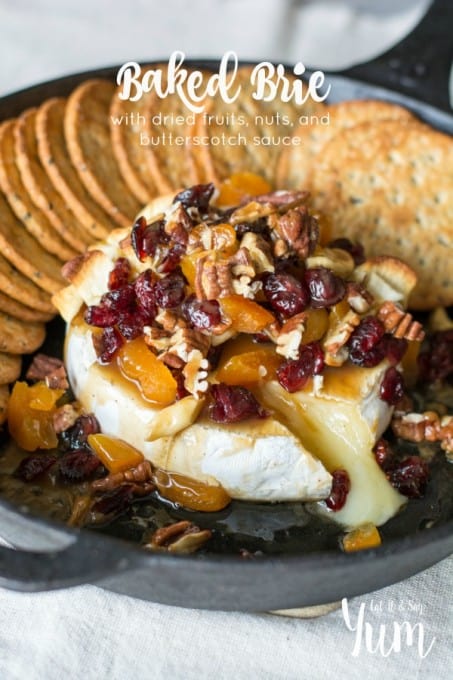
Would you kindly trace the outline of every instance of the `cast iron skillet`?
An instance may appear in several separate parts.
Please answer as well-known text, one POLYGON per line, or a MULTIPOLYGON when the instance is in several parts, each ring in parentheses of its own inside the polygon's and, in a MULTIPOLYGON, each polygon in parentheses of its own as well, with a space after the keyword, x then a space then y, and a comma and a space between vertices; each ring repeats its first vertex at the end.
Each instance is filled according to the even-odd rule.
MULTIPOLYGON (((33 546, 33 550, 11 550, 0 546, 0 585, 14 590, 31 592, 56 589, 86 583, 95 583, 114 591, 145 599, 179 606, 231 610, 260 611, 322 604, 368 592, 400 581, 432 565, 453 552, 453 505, 451 487, 447 495, 438 491, 426 503, 439 514, 440 524, 431 529, 404 535, 404 514, 399 521, 399 530, 387 537, 379 549, 346 556, 337 550, 323 550, 303 555, 274 554, 248 560, 229 555, 212 555, 172 556, 165 554, 151 554, 125 541, 87 530, 76 530, 31 516, 23 509, 0 500, 3 536, 13 531, 33 546)), ((447 86, 451 60, 451 42, 448 31, 453 15, 449 0, 435 0, 425 18, 408 38, 378 59, 327 78, 332 85, 331 101, 359 98, 378 98, 402 104, 438 129, 453 133, 453 119, 448 101, 447 86)), ((90 77, 114 78, 118 69, 114 67, 70 76, 33 87, 0 100, 0 120, 18 114, 27 107, 37 105, 47 97, 67 95, 81 82, 90 77)), ((215 69, 218 63, 205 60, 191 64, 215 69)))

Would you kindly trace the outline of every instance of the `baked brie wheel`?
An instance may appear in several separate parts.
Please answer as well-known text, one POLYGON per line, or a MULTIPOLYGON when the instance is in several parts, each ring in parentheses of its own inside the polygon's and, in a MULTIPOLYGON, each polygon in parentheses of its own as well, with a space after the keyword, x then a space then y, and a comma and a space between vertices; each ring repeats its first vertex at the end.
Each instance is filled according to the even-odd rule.
POLYGON ((210 486, 221 486, 230 498, 252 501, 316 501, 318 508, 348 529, 369 522, 379 526, 395 514, 407 500, 394 489, 374 458, 373 447, 389 424, 395 405, 403 396, 402 372, 424 336, 420 326, 404 310, 416 281, 413 271, 397 258, 385 257, 366 260, 359 246, 344 239, 326 243, 325 218, 312 214, 307 192, 278 191, 252 197, 235 189, 235 206, 227 182, 217 191, 212 184, 194 186, 173 196, 159 197, 144 209, 132 229, 119 229, 67 265, 64 273, 70 284, 52 298, 67 324, 65 360, 73 393, 86 411, 95 415, 103 433, 131 444, 158 468, 186 476, 210 486))

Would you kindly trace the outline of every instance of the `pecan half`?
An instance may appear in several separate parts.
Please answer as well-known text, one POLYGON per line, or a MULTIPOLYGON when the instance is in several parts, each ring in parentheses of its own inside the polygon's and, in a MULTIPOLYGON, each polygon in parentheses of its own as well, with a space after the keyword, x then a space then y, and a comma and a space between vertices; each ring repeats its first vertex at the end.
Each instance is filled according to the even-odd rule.
POLYGON ((270 245, 261 235, 250 232, 246 232, 241 241, 241 249, 244 248, 248 251, 256 274, 267 272, 274 272, 275 269, 272 256, 270 245))
POLYGON ((48 387, 55 389, 68 389, 69 385, 65 368, 62 360, 43 354, 36 354, 26 374, 26 379, 33 381, 45 381, 48 387))
POLYGON ((337 355, 340 349, 345 346, 354 330, 360 324, 360 318, 353 310, 349 310, 339 321, 333 328, 329 330, 323 341, 323 349, 330 355, 337 355))
POLYGON ((424 338, 425 334, 421 324, 413 319, 411 314, 405 312, 400 306, 395 303, 390 301, 386 301, 381 306, 376 316, 383 324, 387 333, 393 334, 396 338, 422 342, 424 338))
POLYGON ((433 411, 427 411, 423 413, 409 413, 397 416, 393 418, 391 423, 392 429, 396 435, 404 439, 415 442, 420 442, 424 441, 433 442, 439 441, 442 449, 448 453, 453 453, 453 415, 447 415, 441 416, 433 411))
MULTIPOLYGON (((102 492, 111 491, 126 483, 132 483, 136 485, 141 485, 146 493, 150 493, 155 487, 153 480, 153 467, 149 460, 145 460, 135 467, 123 472, 112 473, 103 478, 95 480, 91 484, 92 489, 97 492, 102 492)), ((136 491, 136 486, 133 490, 136 491)))
POLYGON ((228 260, 224 260, 216 261, 215 256, 207 255, 204 257, 199 257, 196 262, 194 287, 197 298, 201 300, 205 299, 212 300, 217 298, 222 294, 228 294, 233 292, 231 267, 228 260))
POLYGON ((76 402, 65 404, 57 409, 53 415, 52 420, 54 430, 56 434, 58 434, 66 430, 73 425, 82 413, 82 406, 76 402))
POLYGON ((185 554, 194 552, 201 547, 211 538, 212 532, 206 529, 202 530, 196 525, 186 520, 182 520, 168 526, 157 529, 151 537, 151 541, 145 547, 157 549, 165 549, 170 552, 185 553, 185 554))
POLYGON ((360 314, 365 314, 371 307, 374 301, 373 296, 368 292, 364 286, 359 283, 353 282, 348 282, 346 288, 346 298, 351 308, 356 312, 360 314))
POLYGON ((310 215, 306 206, 302 205, 292 209, 278 217, 275 215, 270 218, 270 225, 283 240, 300 258, 305 259, 314 251, 319 237, 319 229, 317 219, 310 215))

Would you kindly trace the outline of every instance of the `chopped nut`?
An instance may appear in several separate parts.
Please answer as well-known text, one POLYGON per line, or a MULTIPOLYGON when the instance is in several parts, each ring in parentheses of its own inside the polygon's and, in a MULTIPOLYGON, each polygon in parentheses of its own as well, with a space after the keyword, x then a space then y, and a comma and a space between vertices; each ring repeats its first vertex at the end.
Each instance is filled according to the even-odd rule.
POLYGON ((246 232, 241 241, 241 249, 243 248, 247 249, 250 255, 256 274, 259 274, 265 272, 274 272, 275 268, 273 262, 272 255, 269 243, 260 235, 250 232, 246 232))
POLYGON ((336 367, 342 366, 346 362, 348 358, 348 353, 347 348, 343 346, 335 353, 325 352, 324 361, 327 366, 336 367))
POLYGON ((374 299, 372 295, 367 291, 365 287, 358 283, 352 282, 347 282, 346 298, 351 308, 356 312, 360 314, 364 314, 369 311, 373 303, 374 299))
POLYGON ((85 523, 85 519, 91 507, 93 500, 91 496, 87 495, 82 495, 75 498, 73 503, 71 515, 67 521, 67 524, 72 527, 81 527, 85 523))
POLYGON ((93 481, 91 485, 92 489, 97 492, 105 492, 114 490, 124 483, 133 483, 137 485, 142 484, 148 494, 154 489, 153 474, 153 467, 149 460, 145 460, 135 467, 123 472, 112 473, 101 479, 93 481))
POLYGON ((199 351, 201 357, 205 357, 211 344, 210 337, 196 330, 187 328, 180 328, 172 335, 168 351, 174 354, 185 362, 189 361, 189 357, 194 350, 199 351))
POLYGON ((188 392, 196 396, 206 392, 209 385, 207 379, 209 366, 209 362, 198 349, 193 349, 188 356, 186 365, 183 370, 184 379, 184 386, 188 392))
POLYGON ((144 547, 165 549, 170 552, 185 553, 185 554, 194 552, 210 539, 212 535, 210 530, 202 530, 196 525, 186 520, 184 520, 159 529, 152 534, 151 541, 144 547))
POLYGON ((286 243, 300 258, 304 259, 308 257, 315 249, 319 234, 318 224, 316 219, 310 215, 306 206, 302 205, 294 209, 289 210, 277 219, 273 218, 270 222, 272 226, 278 234, 286 243))
POLYGON ((254 199, 259 203, 264 203, 279 209, 279 210, 284 211, 302 204, 306 202, 310 195, 308 191, 282 190, 277 190, 266 194, 262 194, 254 199))
POLYGON ((233 279, 233 290, 235 294, 242 295, 244 298, 253 299, 255 298, 258 291, 262 289, 262 281, 254 281, 248 276, 244 275, 237 279, 233 279))
POLYGON ((210 300, 218 298, 222 294, 228 294, 233 292, 231 267, 228 260, 216 260, 216 256, 207 254, 206 256, 199 257, 196 262, 194 287, 197 298, 201 300, 206 299, 210 300))
POLYGON ((26 374, 26 379, 34 381, 45 381, 48 387, 54 389, 68 389, 69 385, 65 368, 62 360, 43 354, 36 354, 26 374))
POLYGON ((183 328, 187 327, 187 323, 183 319, 173 312, 167 309, 165 309, 160 311, 157 315, 155 319, 156 322, 159 323, 166 332, 170 333, 174 332, 177 328, 183 328))
POLYGON ((77 401, 72 403, 66 404, 58 408, 53 415, 52 421, 54 430, 56 434, 63 432, 74 424, 82 412, 82 407, 77 401))
POLYGON ((247 248, 241 246, 235 254, 230 257, 228 261, 232 274, 237 277, 246 276, 253 278, 256 273, 250 254, 247 248))
POLYGON ((345 346, 355 328, 360 324, 360 317, 351 309, 333 328, 328 331, 323 341, 323 349, 330 355, 336 355, 341 348, 345 346))
POLYGON ((74 281, 73 280, 81 269, 86 260, 88 260, 91 256, 89 251, 85 253, 77 256, 67 262, 62 266, 61 271, 63 278, 70 282, 74 281))
POLYGON ((273 250, 274 254, 274 256, 278 258, 286 256, 290 252, 290 248, 284 239, 279 238, 275 241, 273 250))
POLYGON ((288 359, 297 359, 299 355, 299 350, 305 328, 304 324, 307 317, 307 313, 303 312, 294 316, 283 324, 275 338, 276 346, 276 353, 288 359))
POLYGON ((376 316, 383 324, 387 333, 392 333, 396 338, 422 342, 425 335, 422 326, 419 322, 413 320, 411 314, 405 312, 400 305, 386 300, 381 306, 376 316))
POLYGON ((324 267, 327 268, 339 276, 346 278, 354 271, 354 261, 351 255, 344 250, 335 248, 323 248, 320 252, 308 257, 306 263, 308 268, 324 267))
POLYGON ((396 435, 404 439, 415 442, 427 441, 432 442, 439 441, 443 450, 449 453, 453 453, 453 415, 446 415, 441 417, 435 412, 431 411, 427 411, 423 413, 408 413, 394 417, 391 424, 393 430, 396 435))
POLYGON ((254 200, 238 208, 233 212, 230 218, 230 222, 233 226, 242 222, 253 222, 260 218, 265 217, 275 212, 276 208, 269 203, 267 204, 261 204, 255 200, 254 200))
POLYGON ((157 328, 152 326, 144 326, 144 339, 146 344, 156 350, 158 353, 167 350, 171 343, 171 337, 170 333, 162 329, 157 328))

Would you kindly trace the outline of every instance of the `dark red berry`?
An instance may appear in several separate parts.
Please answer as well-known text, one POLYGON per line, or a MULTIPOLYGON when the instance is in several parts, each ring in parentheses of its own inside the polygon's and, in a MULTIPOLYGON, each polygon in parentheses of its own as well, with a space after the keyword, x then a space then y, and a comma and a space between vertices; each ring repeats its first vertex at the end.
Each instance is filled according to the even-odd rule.
POLYGON ((91 452, 84 448, 64 454, 60 459, 59 464, 59 474, 65 479, 72 482, 80 482, 85 480, 92 476, 96 470, 100 467, 101 461, 91 452))
POLYGON ((154 290, 155 299, 158 306, 164 309, 170 309, 178 306, 184 300, 185 294, 185 280, 181 273, 176 272, 174 273, 162 278, 155 283, 154 290))
POLYGON ((304 282, 297 279, 289 273, 279 273, 275 274, 270 274, 264 279, 263 286, 263 292, 271 307, 283 317, 288 318, 301 312, 306 308, 309 303, 310 299, 307 287, 304 282))
POLYGON ((327 507, 335 512, 341 510, 345 505, 350 488, 350 479, 346 470, 339 469, 332 472, 332 485, 330 494, 326 501, 327 507))
POLYGON ((116 353, 124 343, 124 339, 119 330, 114 327, 106 327, 100 336, 94 335, 92 337, 94 346, 98 359, 101 364, 106 364, 111 362, 116 353))
POLYGON ((214 192, 214 186, 213 182, 208 184, 201 184, 195 185, 180 192, 174 197, 173 203, 180 202, 185 209, 195 207, 204 212, 208 207, 212 196, 214 192))
POLYGON ((136 279, 134 283, 134 290, 138 306, 145 311, 151 323, 157 312, 157 307, 155 297, 154 288, 155 280, 152 271, 148 269, 140 274, 136 279))
POLYGON ((344 298, 346 291, 345 282, 331 271, 323 266, 318 268, 308 269, 305 273, 305 280, 308 287, 311 299, 311 306, 315 308, 321 308, 333 306, 344 298))
POLYGON ((122 287, 128 283, 131 270, 129 261, 125 258, 122 257, 116 260, 113 270, 109 273, 108 286, 109 290, 116 290, 122 287))
POLYGON ((433 382, 437 380, 444 380, 453 374, 453 330, 435 332, 430 339, 428 350, 421 352, 418 358, 418 363, 420 374, 421 381, 433 382))
POLYGON ((14 476, 26 482, 30 482, 32 481, 50 469, 57 459, 56 455, 50 454, 39 454, 25 457, 20 463, 14 473, 14 476))
POLYGON ((385 352, 385 356, 392 365, 396 365, 400 362, 407 350, 408 346, 407 340, 403 339, 396 338, 389 334, 385 334, 380 343, 384 343, 385 352))
POLYGON ((221 322, 221 313, 219 303, 215 300, 199 300, 193 295, 187 298, 182 305, 181 309, 183 316, 195 329, 202 330, 207 330, 215 326, 221 322))
POLYGON ((60 434, 59 443, 59 448, 65 451, 74 451, 83 448, 89 448, 87 443, 88 435, 92 434, 96 434, 100 432, 100 426, 95 416, 91 414, 89 415, 83 415, 78 418, 72 426, 60 434))
POLYGON ((84 313, 84 320, 90 325, 103 328, 114 325, 117 323, 119 316, 116 310, 100 305, 95 306, 89 306, 84 313))
POLYGON ((241 222, 237 223, 234 227, 238 239, 241 239, 245 233, 252 233, 262 235, 265 239, 269 238, 269 229, 266 218, 260 218, 252 222, 241 222))
POLYGON ((279 367, 277 371, 277 378, 280 384, 289 392, 294 392, 303 388, 312 376, 322 373, 324 366, 324 354, 320 345, 317 341, 306 345, 301 346, 299 352, 299 358, 295 360, 285 360, 279 367))
POLYGON ((381 468, 385 471, 389 470, 392 466, 394 461, 394 454, 392 449, 388 441, 381 437, 374 446, 373 451, 376 461, 381 468))
POLYGON ((410 456, 395 464, 389 475, 389 479, 391 483, 401 494, 410 498, 418 498, 423 496, 429 479, 429 465, 418 456, 410 456))
POLYGON ((347 251, 352 257, 356 266, 361 264, 366 260, 364 249, 362 244, 358 242, 354 243, 347 238, 338 238, 328 243, 328 248, 338 248, 347 251))
POLYGON ((397 404, 404 396, 404 382, 402 374, 394 367, 390 366, 385 373, 380 388, 379 395, 382 400, 393 406, 397 404))
POLYGON ((124 484, 113 491, 108 493, 103 496, 93 505, 92 510, 93 512, 102 514, 108 516, 113 515, 117 515, 125 511, 131 503, 133 499, 133 485, 124 484))
POLYGON ((384 344, 380 342, 384 335, 385 329, 382 323, 375 317, 370 316, 363 318, 351 335, 348 342, 349 352, 349 357, 352 363, 365 367, 373 367, 380 363, 386 356, 386 349, 384 344))
POLYGON ((242 421, 251 418, 263 418, 267 416, 266 412, 254 396, 248 389, 238 386, 230 386, 222 383, 212 385, 211 390, 211 395, 213 402, 209 408, 209 415, 212 420, 219 423, 230 423, 242 421))
POLYGON ((156 255, 157 251, 167 244, 170 240, 164 229, 165 225, 164 220, 159 220, 151 224, 147 225, 144 217, 140 217, 135 224, 131 233, 131 240, 132 246, 137 257, 141 262, 145 261, 147 257, 152 257, 156 255))
POLYGON ((158 268, 159 273, 168 274, 174 271, 179 266, 181 259, 185 252, 186 248, 183 244, 176 243, 170 248, 169 248, 158 268))

